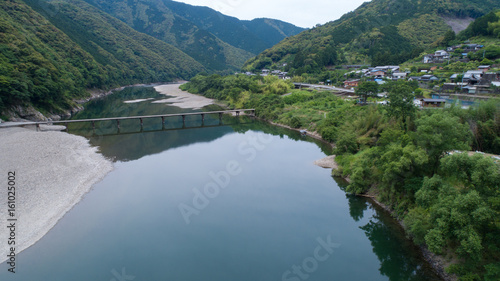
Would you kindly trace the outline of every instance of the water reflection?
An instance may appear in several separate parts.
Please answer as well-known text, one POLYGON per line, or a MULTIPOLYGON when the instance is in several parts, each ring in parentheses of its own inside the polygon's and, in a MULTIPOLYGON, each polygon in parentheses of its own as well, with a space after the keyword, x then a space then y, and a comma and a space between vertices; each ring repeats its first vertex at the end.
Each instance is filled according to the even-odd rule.
MULTIPOLYGON (((202 280, 208 276, 213 280, 278 280, 282 272, 311 254, 317 238, 332 234, 336 242, 342 243, 342 247, 309 280, 438 280, 419 256, 418 251, 405 237, 398 225, 381 210, 374 209, 366 199, 344 194, 331 183, 328 173, 312 165, 312 161, 331 153, 331 146, 303 136, 296 132, 244 117, 236 118, 225 115, 221 125, 217 116, 208 117, 202 127, 200 118, 170 119, 163 126, 160 120, 145 120, 142 130, 137 121, 122 122, 120 132, 112 122, 98 124, 95 134, 87 123, 70 128, 70 132, 88 136, 94 145, 98 145, 104 155, 122 163, 113 176, 108 178, 105 186, 96 189, 73 215, 91 222, 102 222, 102 228, 110 232, 106 237, 94 236, 80 238, 75 245, 93 245, 93 237, 100 237, 108 248, 102 255, 121 259, 122 263, 114 266, 128 266, 135 275, 158 281, 165 268, 179 280, 202 280), (231 179, 233 187, 226 190, 198 219, 194 227, 186 226, 177 209, 178 203, 192 200, 191 188, 206 185, 208 171, 225 166, 228 160, 241 159, 241 155, 231 152, 245 139, 243 135, 249 131, 260 132, 280 138, 252 163, 246 163, 244 173, 231 179), (111 254, 122 249, 133 249, 147 257, 154 255, 155 259, 144 259, 144 264, 138 263, 135 254, 111 254), (117 213, 92 211, 112 201, 117 213), (149 236, 151 241, 158 241, 156 246, 137 245, 144 235, 149 236), (128 228, 131 221, 141 225, 140 229, 148 229, 148 233, 128 228), (136 186, 141 186, 140 200, 132 193, 136 186), (135 178, 139 178, 154 183, 142 186, 143 182, 135 178), (165 222, 159 226, 148 220, 165 222), (120 194, 122 201, 115 199, 116 194, 120 194), (315 142, 316 147, 303 141, 315 142), (122 235, 122 229, 127 230, 127 235, 122 235), (152 263, 157 264, 157 268, 151 268, 152 263)), ((124 105, 123 99, 158 98, 158 94, 145 88, 141 91, 132 88, 119 95, 110 96, 104 101, 96 101, 75 118, 86 118, 181 113, 187 110, 147 102, 124 105)), ((59 243, 58 228, 63 238, 77 219, 73 218, 60 224, 46 241, 59 243)), ((108 276, 110 268, 103 268, 104 276, 108 276)), ((76 246, 73 252, 86 251, 76 246)), ((346 184, 338 181, 342 189, 346 184)))
MULTIPOLYGON (((431 280, 441 280, 433 271, 428 263, 424 261, 419 249, 410 241, 405 236, 403 230, 386 211, 379 207, 375 207, 375 212, 367 224, 359 227, 364 231, 372 246, 373 250, 380 262, 380 266, 379 270, 382 275, 386 276, 392 281, 397 281, 408 280, 412 281, 431 280)), ((366 198, 362 198, 348 195, 350 216, 356 221, 362 220, 365 211, 370 206, 366 198)))

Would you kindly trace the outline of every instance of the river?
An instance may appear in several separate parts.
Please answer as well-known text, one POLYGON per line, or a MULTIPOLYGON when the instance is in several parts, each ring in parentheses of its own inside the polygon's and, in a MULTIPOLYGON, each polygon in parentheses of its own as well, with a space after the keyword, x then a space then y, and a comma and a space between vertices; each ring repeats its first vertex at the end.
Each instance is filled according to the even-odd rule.
MULTIPOLYGON (((93 145, 99 146, 101 153, 115 162, 115 169, 93 188, 49 233, 33 246, 18 255, 17 274, 0 271, 0 280, 110 280, 237 281, 318 280, 439 280, 422 258, 417 248, 406 239, 400 227, 383 211, 369 203, 366 199, 347 195, 342 181, 331 177, 330 170, 314 166, 313 162, 331 153, 329 146, 316 140, 302 137, 298 133, 244 117, 224 117, 221 123, 216 116, 208 116, 202 125, 200 116, 192 116, 183 124, 181 119, 169 118, 163 127, 160 120, 145 120, 142 129, 137 120, 123 121, 119 130, 113 122, 98 123, 94 132, 88 124, 71 125, 69 132, 88 137, 93 145)), ((108 117, 126 115, 167 114, 192 111, 152 102, 164 98, 149 87, 133 87, 91 103, 75 118, 108 117), (134 103, 123 103, 131 100, 144 100, 134 103)))

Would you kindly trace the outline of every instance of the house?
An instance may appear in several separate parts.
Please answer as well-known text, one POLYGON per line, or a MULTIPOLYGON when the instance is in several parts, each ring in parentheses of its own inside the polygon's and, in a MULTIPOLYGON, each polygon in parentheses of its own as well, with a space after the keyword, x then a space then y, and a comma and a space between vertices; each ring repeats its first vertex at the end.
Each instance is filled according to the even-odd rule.
POLYGON ((460 48, 463 46, 459 45, 456 45, 458 46, 454 46, 448 47, 446 51, 449 53, 451 53, 455 51, 455 50, 460 48))
POLYGON ((491 82, 496 81, 500 81, 500 74, 498 73, 485 73, 484 75, 483 73, 482 80, 485 80, 491 82))
POLYGON ((484 47, 484 45, 474 44, 468 44, 464 46, 464 52, 467 53, 472 52, 476 52, 484 47))
POLYGON ((382 70, 386 72, 390 71, 393 72, 399 71, 400 67, 398 66, 379 66, 375 67, 375 69, 382 70))
POLYGON ((423 59, 423 63, 428 64, 426 63, 431 63, 435 60, 435 56, 432 54, 427 54, 429 55, 425 55, 423 59))
POLYGON ((434 55, 437 57, 439 57, 445 59, 449 59, 450 57, 449 53, 447 51, 443 50, 439 50, 437 51, 436 51, 434 55))
POLYGON ((446 100, 444 99, 421 99, 421 105, 424 107, 443 107, 446 102, 446 100))
POLYGON ((484 72, 482 73, 487 73, 491 68, 491 66, 487 65, 481 65, 483 66, 479 66, 478 69, 478 70, 484 72))
POLYGON ((471 70, 466 72, 462 75, 463 74, 453 74, 450 78, 452 81, 457 82, 465 82, 470 84, 474 84, 478 83, 482 79, 485 74, 480 70, 471 70), (460 78, 461 81, 456 81, 460 78))
POLYGON ((424 82, 430 82, 437 81, 440 79, 433 75, 424 75, 420 77, 419 81, 424 82))
POLYGON ((378 69, 375 69, 371 70, 368 74, 368 76, 373 77, 381 78, 385 76, 386 72, 383 70, 378 69))
POLYGON ((445 60, 450 59, 450 55, 447 51, 443 50, 438 50, 433 54, 429 54, 424 56, 423 62, 426 63, 443 63, 445 60))
POLYGON ((344 81, 344 88, 346 88, 350 89, 356 87, 360 86, 359 85, 360 80, 359 79, 357 80, 344 81))
POLYGON ((407 73, 403 72, 394 72, 392 75, 392 80, 397 80, 406 79, 407 75, 407 73))
POLYGON ((484 74, 483 71, 479 70, 475 71, 471 70, 472 71, 468 71, 464 74, 463 79, 464 83, 466 81, 472 84, 474 84, 480 81, 482 78, 484 74))

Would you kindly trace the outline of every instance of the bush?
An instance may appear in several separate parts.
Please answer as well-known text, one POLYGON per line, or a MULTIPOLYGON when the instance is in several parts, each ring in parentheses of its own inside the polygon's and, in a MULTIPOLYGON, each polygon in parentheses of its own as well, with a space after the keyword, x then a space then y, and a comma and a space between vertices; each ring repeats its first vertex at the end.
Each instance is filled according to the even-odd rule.
POLYGON ((291 118, 289 122, 290 127, 295 128, 299 128, 303 125, 302 124, 301 120, 297 117, 295 117, 295 116, 291 118))

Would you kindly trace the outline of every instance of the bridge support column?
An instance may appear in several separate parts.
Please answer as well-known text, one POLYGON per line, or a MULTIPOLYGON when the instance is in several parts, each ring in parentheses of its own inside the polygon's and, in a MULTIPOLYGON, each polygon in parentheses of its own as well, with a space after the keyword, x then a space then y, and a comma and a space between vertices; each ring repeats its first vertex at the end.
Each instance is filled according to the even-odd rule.
POLYGON ((201 114, 202 122, 206 121, 205 120, 205 114, 201 114))

